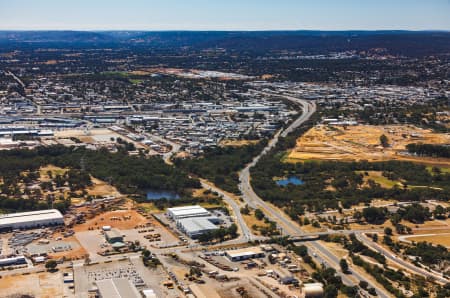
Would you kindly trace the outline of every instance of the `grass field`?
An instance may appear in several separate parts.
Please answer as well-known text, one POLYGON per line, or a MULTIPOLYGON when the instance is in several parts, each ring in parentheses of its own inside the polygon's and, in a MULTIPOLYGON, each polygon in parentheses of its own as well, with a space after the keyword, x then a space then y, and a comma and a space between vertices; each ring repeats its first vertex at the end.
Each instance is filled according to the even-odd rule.
POLYGON ((432 243, 437 245, 439 244, 445 246, 445 247, 450 248, 450 233, 447 233, 443 234, 432 234, 420 236, 420 235, 412 237, 408 237, 407 239, 408 241, 421 242, 425 241, 426 242, 432 243))
POLYGON ((400 182, 402 181, 397 181, 391 180, 386 177, 383 176, 381 171, 367 171, 368 176, 363 174, 367 172, 365 171, 355 171, 358 173, 362 173, 364 176, 364 182, 367 184, 368 180, 372 180, 377 183, 381 185, 381 187, 386 188, 391 188, 395 186, 396 185, 401 187, 404 185, 400 182))

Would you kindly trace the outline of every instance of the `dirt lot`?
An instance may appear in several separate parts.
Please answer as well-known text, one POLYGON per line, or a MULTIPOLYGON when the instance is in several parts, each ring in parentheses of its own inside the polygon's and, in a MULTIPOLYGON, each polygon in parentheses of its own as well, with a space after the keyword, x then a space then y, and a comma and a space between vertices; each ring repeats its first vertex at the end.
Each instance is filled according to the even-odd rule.
POLYGON ((91 177, 91 180, 93 184, 91 187, 87 188, 87 191, 89 195, 98 196, 113 196, 117 197, 121 196, 120 192, 114 187, 107 183, 103 181, 93 177, 91 177))
POLYGON ((219 145, 222 146, 230 146, 237 147, 249 145, 256 144, 259 142, 256 140, 222 140, 219 145))
POLYGON ((366 160, 373 161, 390 160, 394 159, 399 160, 407 160, 430 164, 446 166, 450 166, 450 159, 434 158, 427 158, 402 155, 401 153, 405 151, 405 146, 410 143, 415 143, 450 144, 450 134, 440 134, 413 126, 409 125, 398 125, 380 126, 360 125, 347 127, 318 125, 310 130, 297 140, 297 145, 288 155, 286 161, 291 162, 314 159, 323 160, 366 160), (387 136, 390 146, 389 148, 383 148, 380 144, 379 138, 383 134, 387 136))
POLYGON ((146 224, 149 220, 137 212, 133 210, 118 210, 114 211, 111 211, 98 215, 82 224, 74 226, 74 230, 77 232, 89 230, 89 227, 93 227, 95 229, 100 228, 105 225, 120 229, 132 229, 139 225, 146 224))
POLYGON ((45 273, 40 273, 27 275, 9 276, 5 276, 0 279, 0 297, 7 297, 11 295, 22 295, 26 294, 41 298, 64 297, 64 285, 62 281, 62 272, 50 273, 43 272, 45 273))

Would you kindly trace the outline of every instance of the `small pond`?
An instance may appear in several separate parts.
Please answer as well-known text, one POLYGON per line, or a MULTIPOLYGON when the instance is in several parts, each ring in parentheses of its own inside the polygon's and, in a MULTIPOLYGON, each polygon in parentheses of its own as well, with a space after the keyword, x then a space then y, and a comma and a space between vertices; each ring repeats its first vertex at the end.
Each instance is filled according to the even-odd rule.
POLYGON ((297 185, 301 185, 305 183, 300 179, 297 177, 293 176, 284 179, 278 180, 276 182, 278 186, 286 186, 290 184, 297 185))
POLYGON ((147 200, 158 200, 164 198, 169 199, 167 200, 178 199, 181 197, 178 194, 172 191, 166 190, 147 190, 146 192, 146 196, 147 200))

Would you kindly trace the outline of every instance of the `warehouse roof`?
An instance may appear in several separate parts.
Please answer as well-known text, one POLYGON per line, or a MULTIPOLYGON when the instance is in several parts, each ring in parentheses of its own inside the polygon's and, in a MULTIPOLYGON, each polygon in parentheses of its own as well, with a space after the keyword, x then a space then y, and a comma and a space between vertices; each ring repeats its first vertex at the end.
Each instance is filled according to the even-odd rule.
POLYGON ((54 209, 44 210, 27 212, 13 213, 4 215, 0 215, 0 226, 9 225, 17 223, 21 223, 38 221, 45 220, 63 220, 63 215, 58 210, 54 209))
POLYGON ((177 217, 194 216, 198 216, 207 215, 211 214, 204 208, 198 205, 193 205, 195 206, 186 206, 182 207, 168 208, 168 211, 173 214, 173 216, 177 217))
POLYGON ((96 283, 101 297, 108 298, 140 298, 142 297, 139 293, 136 288, 128 279, 124 278, 112 278, 114 279, 109 279, 98 281, 96 283))
MULTIPOLYGON (((186 233, 193 233, 205 231, 218 229, 218 227, 212 223, 208 217, 195 217, 191 218, 186 218, 180 219, 178 220, 178 224, 182 225, 182 226, 186 233)), ((210 217, 213 218, 215 217, 210 217)))
POLYGON ((105 231, 105 233, 106 237, 111 239, 112 238, 122 238, 123 236, 121 232, 119 230, 115 229, 113 229, 105 231))
POLYGON ((263 250, 259 247, 248 247, 250 248, 246 248, 234 250, 229 250, 225 253, 227 253, 229 257, 233 258, 233 257, 252 256, 260 254, 263 254, 263 250))

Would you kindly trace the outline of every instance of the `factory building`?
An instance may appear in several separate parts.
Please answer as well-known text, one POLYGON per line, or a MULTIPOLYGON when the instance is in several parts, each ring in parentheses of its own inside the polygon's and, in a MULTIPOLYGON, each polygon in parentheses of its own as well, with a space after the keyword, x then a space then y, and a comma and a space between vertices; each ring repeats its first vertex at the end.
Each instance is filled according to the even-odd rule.
POLYGON ((111 244, 121 242, 119 243, 123 243, 123 236, 118 229, 111 229, 111 230, 107 230, 103 233, 105 233, 105 237, 108 242, 109 243, 111 244))
POLYGON ((177 220, 177 227, 184 233, 188 236, 193 239, 198 238, 198 236, 207 232, 216 230, 219 228, 214 224, 220 223, 220 220, 216 217, 210 216, 208 217, 202 217, 184 218, 177 220))
POLYGON ((26 260, 24 256, 16 256, 18 257, 13 257, 0 259, 0 267, 9 266, 20 265, 27 264, 26 260))
POLYGON ((265 255, 262 249, 258 247, 248 247, 250 248, 246 248, 234 250, 230 250, 226 251, 226 256, 232 261, 240 261, 255 258, 260 258, 265 256, 265 255))
POLYGON ((0 216, 0 231, 17 229, 38 228, 44 226, 48 226, 63 225, 64 223, 63 215, 59 211, 55 209, 51 209, 49 210, 45 210, 26 212, 8 214, 0 216))
POLYGON ((324 291, 323 284, 321 283, 307 283, 303 284, 303 289, 305 296, 305 298, 318 298, 323 296, 324 291))
POLYGON ((209 216, 211 215, 209 211, 208 211, 204 208, 198 205, 193 205, 195 206, 186 206, 180 207, 168 208, 168 215, 174 220, 178 220, 184 218, 196 217, 209 216))
POLYGON ((141 298, 142 296, 135 287, 128 279, 124 278, 114 278, 112 279, 107 279, 96 282, 98 290, 98 294, 100 298, 141 298))

